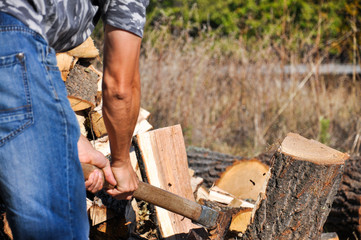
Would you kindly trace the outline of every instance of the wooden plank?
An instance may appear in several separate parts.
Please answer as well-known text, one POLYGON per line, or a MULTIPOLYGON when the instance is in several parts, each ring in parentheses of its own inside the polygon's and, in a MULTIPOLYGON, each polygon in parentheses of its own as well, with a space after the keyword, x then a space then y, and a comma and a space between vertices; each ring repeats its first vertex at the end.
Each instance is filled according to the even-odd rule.
MULTIPOLYGON (((178 195, 194 201, 194 198, 190 182, 190 178, 184 141, 180 125, 168 127, 136 135, 135 141, 141 157, 138 158, 145 174, 146 179, 150 184, 174 193, 178 195)), ((156 213, 162 237, 172 239, 179 239, 180 234, 187 234, 191 228, 199 228, 199 227, 191 223, 191 220, 158 207, 156 207, 156 213)))

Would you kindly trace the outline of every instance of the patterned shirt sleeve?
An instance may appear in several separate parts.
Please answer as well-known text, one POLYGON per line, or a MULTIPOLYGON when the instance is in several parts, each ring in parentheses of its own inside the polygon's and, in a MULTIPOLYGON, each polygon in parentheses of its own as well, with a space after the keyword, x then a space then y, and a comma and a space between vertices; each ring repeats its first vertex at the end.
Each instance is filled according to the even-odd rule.
POLYGON ((109 4, 106 8, 105 12, 103 16, 103 20, 105 23, 117 28, 119 28, 130 32, 140 37, 143 37, 143 32, 145 23, 146 15, 146 8, 149 4, 149 0, 110 0, 109 4))

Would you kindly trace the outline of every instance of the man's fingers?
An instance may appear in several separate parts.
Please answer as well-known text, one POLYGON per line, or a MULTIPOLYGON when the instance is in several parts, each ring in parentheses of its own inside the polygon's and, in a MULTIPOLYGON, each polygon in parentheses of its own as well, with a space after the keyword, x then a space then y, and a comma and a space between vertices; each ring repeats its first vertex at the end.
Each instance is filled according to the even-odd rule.
POLYGON ((113 197, 118 200, 131 200, 134 192, 131 192, 121 193, 116 189, 111 189, 107 190, 107 193, 113 197))
POLYGON ((112 185, 115 186, 117 185, 117 182, 115 178, 111 169, 109 161, 108 160, 108 164, 102 169, 104 174, 105 180, 112 185))

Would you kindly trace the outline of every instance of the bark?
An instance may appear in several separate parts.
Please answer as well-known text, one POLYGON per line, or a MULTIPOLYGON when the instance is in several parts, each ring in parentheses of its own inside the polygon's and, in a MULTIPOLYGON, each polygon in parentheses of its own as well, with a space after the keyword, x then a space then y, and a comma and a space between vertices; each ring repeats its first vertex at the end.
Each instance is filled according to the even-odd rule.
POLYGON ((336 196, 330 213, 325 225, 325 229, 331 231, 337 232, 338 236, 342 239, 361 239, 361 219, 360 215, 361 211, 361 157, 354 157, 346 162, 345 169, 340 187, 336 196))
POLYGON ((77 63, 74 68, 71 70, 65 83, 69 97, 70 96, 76 97, 89 102, 95 105, 95 98, 97 95, 98 88, 97 83, 98 79, 98 75, 87 67, 86 64, 82 65, 77 63))
POLYGON ((323 226, 331 209, 332 203, 339 187, 343 171, 344 163, 348 156, 314 141, 304 140, 299 135, 293 134, 287 137, 283 143, 279 151, 275 153, 272 159, 272 165, 265 192, 261 194, 256 205, 256 210, 251 223, 242 239, 319 239, 323 230, 323 226), (294 137, 300 139, 292 140, 286 140, 294 137))

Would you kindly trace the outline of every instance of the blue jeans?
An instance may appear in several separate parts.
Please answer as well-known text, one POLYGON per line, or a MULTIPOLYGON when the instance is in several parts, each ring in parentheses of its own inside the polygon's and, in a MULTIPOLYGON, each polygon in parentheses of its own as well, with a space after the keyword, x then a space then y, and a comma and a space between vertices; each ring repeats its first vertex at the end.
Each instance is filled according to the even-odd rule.
POLYGON ((11 16, 0 12, 0 193, 7 209, 7 216, 15 239, 52 239, 74 239, 79 240, 88 239, 89 226, 86 211, 86 198, 84 181, 77 151, 77 142, 80 135, 78 123, 67 99, 67 93, 56 64, 55 52, 42 37, 11 16))

